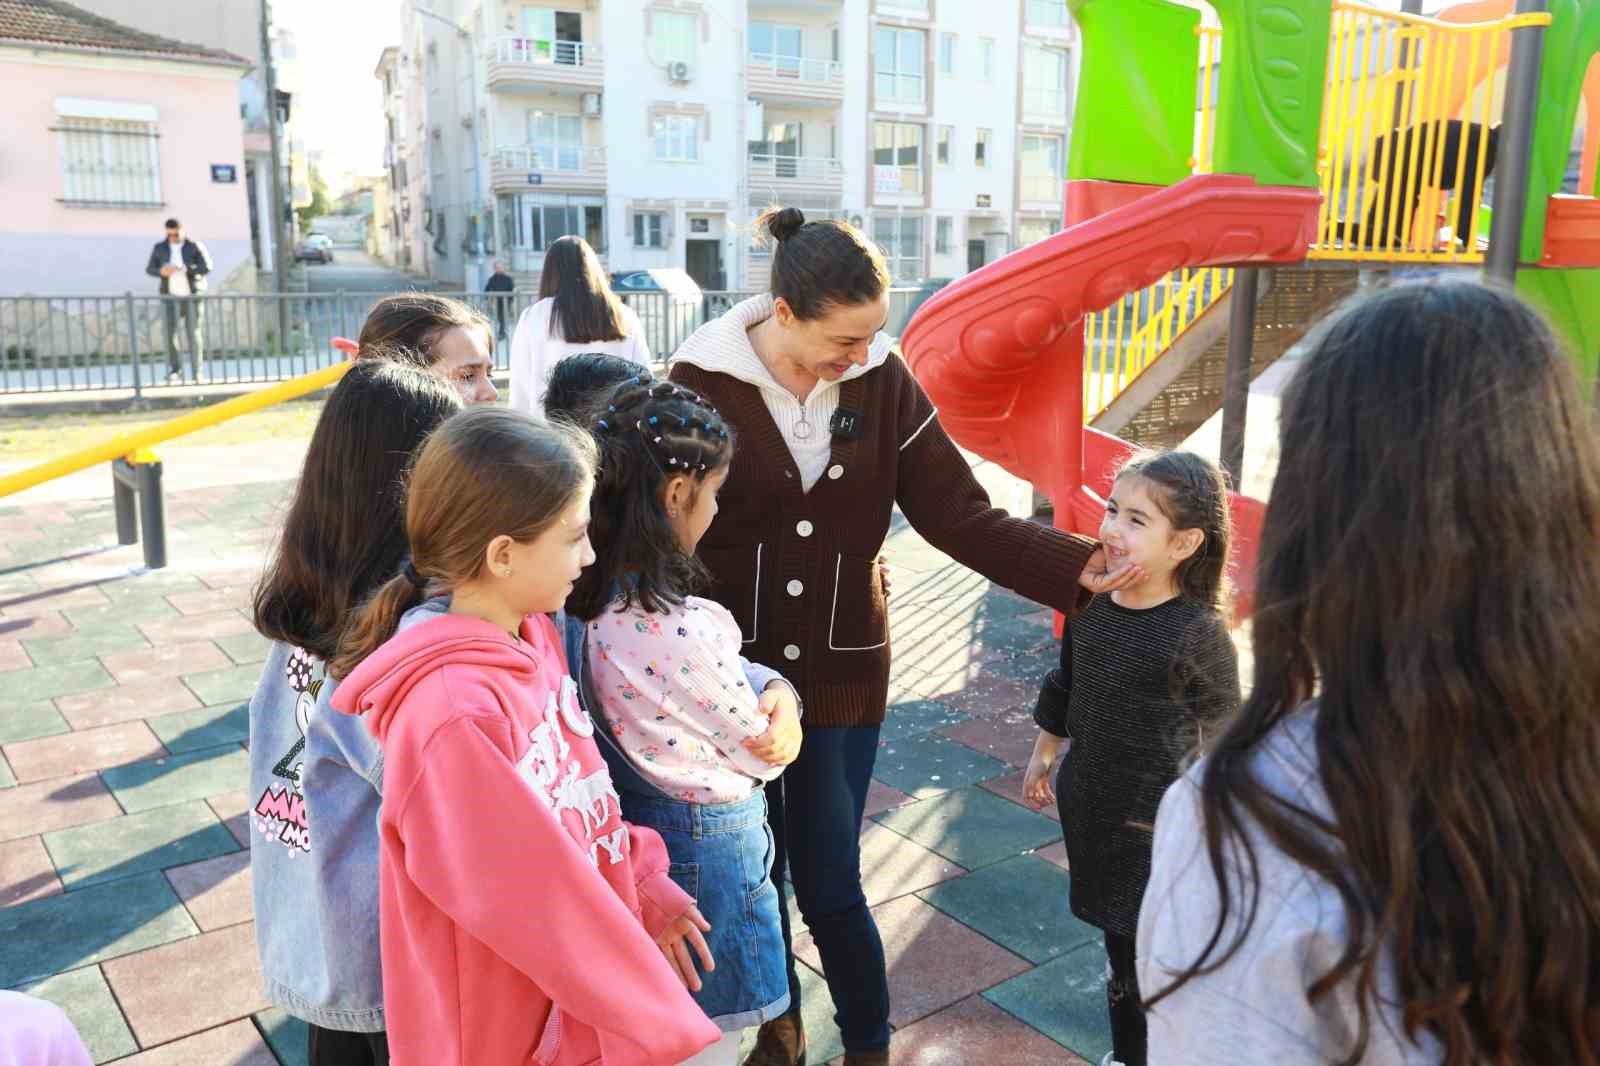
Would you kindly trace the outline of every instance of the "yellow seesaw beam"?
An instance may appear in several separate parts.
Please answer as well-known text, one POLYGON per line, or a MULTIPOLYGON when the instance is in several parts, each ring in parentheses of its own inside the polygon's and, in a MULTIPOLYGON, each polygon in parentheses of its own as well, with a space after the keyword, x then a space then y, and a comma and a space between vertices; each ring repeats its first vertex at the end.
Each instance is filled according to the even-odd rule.
MULTIPOLYGON (((281 402, 302 396, 338 382, 354 363, 346 361, 184 414, 136 432, 119 434, 103 442, 16 472, 0 477, 0 497, 11 495, 83 469, 125 457, 163 442, 281 402)), ((141 461, 150 461, 150 457, 142 456, 141 461)))

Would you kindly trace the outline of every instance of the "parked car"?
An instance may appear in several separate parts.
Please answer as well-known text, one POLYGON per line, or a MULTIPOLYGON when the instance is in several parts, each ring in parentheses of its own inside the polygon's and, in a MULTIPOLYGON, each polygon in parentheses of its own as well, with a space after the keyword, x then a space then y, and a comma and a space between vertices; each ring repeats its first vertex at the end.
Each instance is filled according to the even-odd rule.
POLYGON ((295 257, 297 262, 304 261, 315 261, 326 264, 332 263, 334 259, 332 239, 324 234, 313 233, 307 235, 296 248, 295 257))
POLYGON ((704 320, 704 296, 698 283, 683 270, 675 267, 618 272, 611 275, 612 290, 636 312, 645 331, 646 340, 654 357, 665 360, 704 320))

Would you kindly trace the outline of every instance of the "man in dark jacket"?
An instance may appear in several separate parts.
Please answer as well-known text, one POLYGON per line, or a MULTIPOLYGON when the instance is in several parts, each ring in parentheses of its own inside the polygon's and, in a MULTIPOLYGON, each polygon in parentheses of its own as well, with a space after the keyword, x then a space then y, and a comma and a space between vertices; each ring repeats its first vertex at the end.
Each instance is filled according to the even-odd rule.
POLYGON ((191 298, 204 292, 212 263, 203 244, 185 237, 181 221, 170 217, 165 224, 165 240, 155 243, 147 263, 146 274, 160 279, 160 292, 163 296, 165 338, 168 356, 168 383, 182 381, 182 375, 176 340, 177 319, 181 315, 185 324, 193 380, 199 382, 203 363, 203 301, 191 298))
MULTIPOLYGON (((506 272, 504 264, 497 260, 492 263, 493 273, 484 286, 487 293, 512 293, 515 289, 515 282, 512 276, 506 272)), ((507 339, 507 312, 512 299, 508 296, 500 295, 491 298, 497 323, 497 335, 502 340, 507 339)))

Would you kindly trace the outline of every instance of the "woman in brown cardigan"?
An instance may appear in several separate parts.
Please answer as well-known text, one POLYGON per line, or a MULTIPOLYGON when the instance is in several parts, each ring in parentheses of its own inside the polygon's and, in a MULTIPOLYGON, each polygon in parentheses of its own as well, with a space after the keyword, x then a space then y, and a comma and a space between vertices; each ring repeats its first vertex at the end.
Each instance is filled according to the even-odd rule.
MULTIPOLYGON (((785 865, 823 964, 850 1066, 888 1063, 889 999, 882 944, 861 887, 858 837, 887 700, 890 648, 883 584, 876 560, 897 503, 914 528, 937 548, 995 582, 1062 611, 1073 611, 1083 595, 1122 587, 1138 575, 1110 571, 1096 542, 1013 517, 994 507, 938 421, 934 408, 886 337, 889 276, 882 256, 854 227, 832 220, 805 222, 800 210, 770 210, 761 222, 775 240, 770 294, 744 301, 691 336, 677 353, 670 377, 704 395, 736 430, 739 443, 715 521, 698 552, 717 582, 711 595, 734 613, 743 631, 745 657, 777 667, 799 688, 805 706, 805 738, 800 757, 768 791, 769 819, 777 845, 772 880, 783 892, 785 865)), ((805 1057, 799 986, 790 951, 790 1012, 764 1025, 748 1066, 793 1066, 805 1057)))

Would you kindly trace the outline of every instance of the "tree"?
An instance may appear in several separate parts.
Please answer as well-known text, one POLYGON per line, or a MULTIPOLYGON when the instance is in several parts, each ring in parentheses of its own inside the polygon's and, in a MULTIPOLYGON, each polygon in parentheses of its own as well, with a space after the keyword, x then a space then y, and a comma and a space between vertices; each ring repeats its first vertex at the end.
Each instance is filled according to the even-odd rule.
POLYGON ((328 214, 330 205, 327 194, 327 185, 316 166, 310 166, 309 171, 309 182, 312 192, 311 203, 296 210, 302 232, 309 232, 315 219, 328 214))

